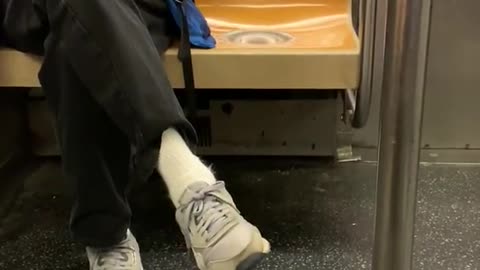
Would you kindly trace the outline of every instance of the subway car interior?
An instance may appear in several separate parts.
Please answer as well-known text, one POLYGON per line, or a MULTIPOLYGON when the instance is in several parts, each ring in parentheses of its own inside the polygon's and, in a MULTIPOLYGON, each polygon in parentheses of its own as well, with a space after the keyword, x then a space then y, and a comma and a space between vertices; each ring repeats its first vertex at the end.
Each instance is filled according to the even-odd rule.
MULTIPOLYGON (((173 44, 159 61, 163 61, 170 82, 186 111, 193 110, 198 142, 194 150, 206 164, 211 164, 218 179, 224 180, 242 215, 257 226, 271 243, 271 253, 254 269, 397 270, 480 270, 480 110, 475 98, 480 96, 476 88, 480 85, 480 36, 475 28, 480 26, 480 1, 400 0, 195 0, 196 5, 205 17, 217 44, 213 49, 191 49, 191 55, 195 92, 187 90, 185 64, 178 59, 179 44, 173 44)), ((55 124, 37 75, 43 63, 42 57, 0 46, 0 270, 88 270, 84 246, 72 240, 68 224, 72 202, 69 183, 65 178, 55 124)), ((145 182, 133 183, 128 196, 133 215, 130 227, 140 243, 144 269, 172 270, 196 269, 175 221, 175 210, 157 174, 145 182)))

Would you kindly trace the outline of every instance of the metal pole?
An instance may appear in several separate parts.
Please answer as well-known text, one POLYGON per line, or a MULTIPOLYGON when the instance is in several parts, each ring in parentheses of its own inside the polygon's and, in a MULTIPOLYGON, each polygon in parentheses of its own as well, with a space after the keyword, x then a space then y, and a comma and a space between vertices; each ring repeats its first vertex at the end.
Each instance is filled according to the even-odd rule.
POLYGON ((417 182, 421 137, 426 61, 430 20, 431 0, 388 0, 388 6, 386 44, 382 98, 381 117, 377 195, 376 223, 373 259, 372 265, 374 270, 412 270, 412 265, 417 182))
POLYGON ((354 128, 361 128, 366 125, 370 112, 373 88, 373 64, 375 56, 376 29, 377 15, 377 0, 361 0, 359 7, 359 37, 361 41, 362 48, 361 53, 361 74, 359 87, 356 92, 356 97, 353 97, 353 91, 347 90, 347 97, 351 104, 354 112, 353 118, 351 123, 354 128))

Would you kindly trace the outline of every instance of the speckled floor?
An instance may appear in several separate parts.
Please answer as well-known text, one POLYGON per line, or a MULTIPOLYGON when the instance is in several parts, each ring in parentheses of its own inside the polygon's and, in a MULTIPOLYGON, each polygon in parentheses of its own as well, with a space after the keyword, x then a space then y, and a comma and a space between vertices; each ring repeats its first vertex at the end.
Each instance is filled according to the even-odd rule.
MULTIPOLYGON (((335 167, 326 163, 298 162, 293 165, 289 161, 273 162, 231 160, 217 163, 216 169, 220 177, 227 180, 227 184, 244 215, 260 227, 273 246, 273 252, 259 269, 302 270, 314 269, 343 270, 369 269, 372 237, 375 179, 375 166, 371 164, 343 164, 335 167)), ((480 167, 430 166, 421 169, 414 269, 451 270, 471 270, 480 269, 480 167)), ((66 224, 68 220, 68 199, 64 194, 61 174, 57 161, 44 163, 25 183, 25 192, 17 203, 13 214, 0 225, 0 269, 21 270, 87 269, 82 247, 70 241, 66 224)), ((174 223, 173 212, 159 182, 154 182, 136 189, 131 199, 135 212, 133 229, 142 247, 142 254, 146 270, 171 270, 194 269, 186 254, 181 237, 174 223)))

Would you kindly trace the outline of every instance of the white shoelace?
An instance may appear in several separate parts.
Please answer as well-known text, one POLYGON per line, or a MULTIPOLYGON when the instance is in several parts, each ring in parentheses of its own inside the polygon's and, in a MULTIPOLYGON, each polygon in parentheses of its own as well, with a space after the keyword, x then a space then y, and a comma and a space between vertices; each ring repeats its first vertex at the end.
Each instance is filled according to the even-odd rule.
POLYGON ((225 201, 220 196, 216 195, 224 190, 224 182, 217 182, 216 184, 208 186, 198 191, 187 193, 184 199, 188 203, 181 205, 177 212, 177 219, 179 219, 181 224, 186 224, 185 228, 181 229, 187 241, 187 246, 191 248, 190 232, 201 236, 207 244, 212 239, 227 226, 232 226, 235 219, 235 215, 233 215, 234 208, 230 203, 225 201))

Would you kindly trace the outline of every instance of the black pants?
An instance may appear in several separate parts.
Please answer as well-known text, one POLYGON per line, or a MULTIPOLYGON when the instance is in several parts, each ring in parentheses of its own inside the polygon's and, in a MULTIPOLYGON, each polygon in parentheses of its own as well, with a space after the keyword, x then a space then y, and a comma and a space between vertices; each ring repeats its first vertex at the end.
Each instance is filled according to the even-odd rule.
POLYGON ((187 140, 194 141, 196 136, 193 127, 186 119, 167 79, 160 55, 170 44, 170 21, 164 0, 0 0, 1 37, 6 45, 22 51, 45 55, 44 62, 39 77, 56 120, 57 134, 61 148, 65 176, 72 184, 75 199, 71 218, 71 229, 77 239, 91 246, 107 246, 122 240, 129 225, 131 213, 126 197, 126 190, 133 179, 146 179, 153 172, 156 164, 162 131, 170 127, 177 127, 187 140))

